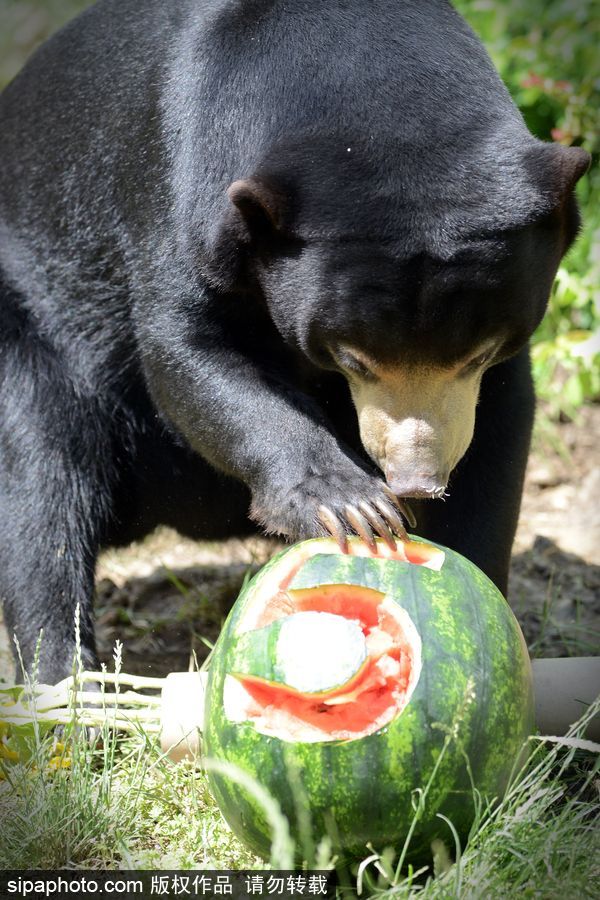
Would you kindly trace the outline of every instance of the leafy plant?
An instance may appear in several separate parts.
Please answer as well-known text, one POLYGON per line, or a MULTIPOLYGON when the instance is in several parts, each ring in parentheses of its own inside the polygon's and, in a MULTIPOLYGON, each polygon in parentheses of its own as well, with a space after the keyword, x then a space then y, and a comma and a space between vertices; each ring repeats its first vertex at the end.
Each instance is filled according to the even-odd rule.
POLYGON ((454 4, 482 39, 532 132, 541 139, 585 147, 593 156, 592 169, 578 184, 577 193, 582 213, 583 227, 578 241, 562 263, 551 295, 548 313, 533 338, 533 366, 538 393, 545 402, 547 413, 553 419, 562 414, 572 417, 584 402, 600 397, 600 206, 597 199, 600 186, 600 71, 598 52, 600 44, 600 19, 597 0, 582 0, 577 4, 564 0, 454 0, 454 4))

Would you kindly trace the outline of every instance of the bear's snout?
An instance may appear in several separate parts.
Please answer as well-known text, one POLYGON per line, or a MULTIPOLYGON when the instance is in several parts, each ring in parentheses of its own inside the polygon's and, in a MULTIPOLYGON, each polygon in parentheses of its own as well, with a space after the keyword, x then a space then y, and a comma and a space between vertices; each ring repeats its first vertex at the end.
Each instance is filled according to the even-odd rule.
POLYGON ((444 474, 421 472, 412 467, 399 467, 392 465, 388 465, 384 473, 388 486, 397 497, 404 498, 425 499, 440 498, 444 496, 449 475, 444 474))
POLYGON ((399 498, 440 498, 444 496, 450 473, 465 453, 472 440, 480 377, 457 377, 447 370, 399 368, 378 373, 378 377, 350 383, 353 400, 357 411, 361 440, 365 449, 384 474, 389 487, 399 498))

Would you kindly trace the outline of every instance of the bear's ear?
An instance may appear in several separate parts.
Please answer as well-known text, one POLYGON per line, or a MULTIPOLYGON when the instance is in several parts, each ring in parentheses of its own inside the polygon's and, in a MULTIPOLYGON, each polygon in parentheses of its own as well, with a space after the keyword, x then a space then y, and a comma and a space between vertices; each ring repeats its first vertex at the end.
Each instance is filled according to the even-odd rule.
POLYGON ((544 222, 552 222, 554 227, 559 226, 561 234, 561 256, 567 251, 577 236, 580 225, 580 220, 574 190, 576 183, 587 171, 591 162, 591 157, 583 148, 538 142, 528 151, 526 165, 538 192, 541 206, 539 219, 544 222))
POLYGON ((581 147, 569 147, 555 143, 538 145, 533 161, 536 178, 545 196, 549 197, 554 207, 560 206, 570 195, 576 183, 589 169, 591 162, 591 155, 581 147))
POLYGON ((286 195, 263 178, 252 177, 234 181, 227 190, 229 202, 221 218, 217 220, 209 235, 203 267, 204 274, 212 284, 223 290, 237 290, 243 287, 248 271, 248 264, 256 251, 260 251, 261 238, 269 247, 269 239, 282 228, 286 207, 286 195))
POLYGON ((570 192, 581 177, 586 174, 591 164, 591 155, 581 147, 568 147, 557 144, 553 145, 554 150, 555 164, 558 170, 558 181, 563 195, 570 192))
POLYGON ((241 216, 249 236, 255 236, 270 231, 278 231, 283 225, 284 198, 281 193, 265 182, 251 175, 248 179, 237 180, 232 183, 227 190, 228 197, 241 216))

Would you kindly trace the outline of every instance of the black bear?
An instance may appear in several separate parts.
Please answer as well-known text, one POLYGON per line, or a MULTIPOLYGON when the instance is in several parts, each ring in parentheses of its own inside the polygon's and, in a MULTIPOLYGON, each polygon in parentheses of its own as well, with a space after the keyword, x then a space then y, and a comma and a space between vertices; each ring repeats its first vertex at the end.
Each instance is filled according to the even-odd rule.
POLYGON ((534 405, 526 342, 542 317, 557 266, 579 227, 572 187, 589 164, 585 151, 544 144, 531 136, 478 40, 446 0, 170 0, 101 0, 43 46, 0 97, 0 590, 7 622, 30 666, 39 629, 44 628, 39 678, 52 682, 71 670, 75 607, 80 604, 84 662, 95 663, 92 608, 95 560, 100 546, 131 541, 163 522, 200 539, 246 534, 257 528, 296 539, 331 531, 342 545, 351 530, 371 543, 375 532, 389 542, 403 536, 402 498, 414 498, 418 533, 447 544, 474 560, 505 591, 534 405))

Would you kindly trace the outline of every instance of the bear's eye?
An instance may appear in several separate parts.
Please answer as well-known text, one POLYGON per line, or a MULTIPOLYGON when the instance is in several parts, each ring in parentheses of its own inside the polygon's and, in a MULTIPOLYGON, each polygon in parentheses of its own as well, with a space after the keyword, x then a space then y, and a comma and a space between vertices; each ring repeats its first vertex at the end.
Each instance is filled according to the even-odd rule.
POLYGON ((359 359, 352 353, 345 349, 340 350, 335 355, 336 361, 340 367, 348 376, 368 380, 372 380, 376 377, 371 370, 359 359))
POLYGON ((493 354, 493 350, 488 350, 479 354, 470 360, 464 368, 471 371, 476 370, 481 368, 492 358, 493 354))

